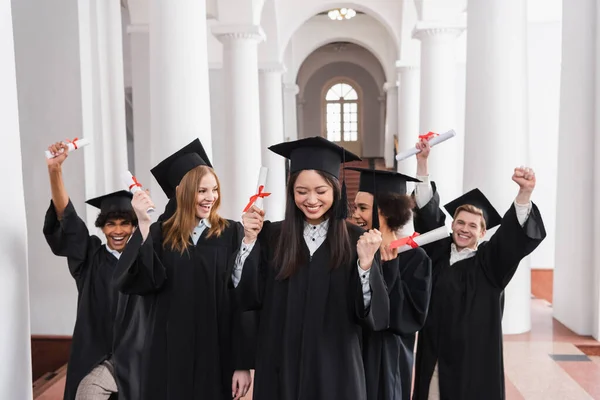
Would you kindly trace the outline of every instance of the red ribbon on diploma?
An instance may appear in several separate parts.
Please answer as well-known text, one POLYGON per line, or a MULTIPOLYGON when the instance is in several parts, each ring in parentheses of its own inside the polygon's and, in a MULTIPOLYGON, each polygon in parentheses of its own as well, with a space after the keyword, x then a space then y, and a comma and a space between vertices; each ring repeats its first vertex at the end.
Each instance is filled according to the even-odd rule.
POLYGON ((411 236, 406 237, 395 240, 391 242, 389 246, 392 250, 408 244, 409 245, 414 249, 415 248, 419 247, 419 246, 414 240, 414 238, 420 235, 418 232, 414 232, 411 236))
POLYGON ((66 143, 72 143, 74 147, 74 149, 78 149, 77 143, 78 139, 77 137, 72 140, 66 139, 66 143))
POLYGON ((439 134, 432 132, 428 132, 427 134, 419 135, 419 139, 424 139, 428 140, 434 137, 439 136, 439 134))
POLYGON ((139 182, 135 176, 132 176, 133 183, 129 186, 129 188, 130 192, 132 188, 137 186, 138 187, 142 188, 142 184, 140 183, 139 182))
POLYGON ((258 193, 250 197, 249 203, 247 205, 244 209, 243 211, 244 213, 248 211, 258 198, 264 198, 270 196, 271 193, 265 192, 263 192, 265 186, 261 185, 260 184, 258 191, 258 193))

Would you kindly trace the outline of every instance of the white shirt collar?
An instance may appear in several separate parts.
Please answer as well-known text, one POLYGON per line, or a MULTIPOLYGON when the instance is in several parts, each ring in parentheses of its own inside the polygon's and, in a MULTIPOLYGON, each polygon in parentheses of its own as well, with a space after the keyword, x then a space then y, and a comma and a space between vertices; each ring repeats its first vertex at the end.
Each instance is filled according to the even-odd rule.
POLYGON ((451 245, 451 251, 454 253, 465 253, 465 254, 478 251, 477 250, 477 248, 475 249, 467 248, 463 248, 460 252, 454 242, 451 245))
POLYGON ((200 220, 197 226, 200 227, 204 226, 210 229, 211 227, 211 225, 208 219, 205 218, 200 220))
POLYGON ((328 218, 317 225, 313 225, 309 223, 306 221, 304 221, 304 235, 314 236, 315 232, 322 236, 322 234, 326 235, 328 228, 329 222, 328 218))
POLYGON ((106 250, 118 259, 120 258, 121 253, 117 251, 112 249, 107 245, 105 245, 106 250))

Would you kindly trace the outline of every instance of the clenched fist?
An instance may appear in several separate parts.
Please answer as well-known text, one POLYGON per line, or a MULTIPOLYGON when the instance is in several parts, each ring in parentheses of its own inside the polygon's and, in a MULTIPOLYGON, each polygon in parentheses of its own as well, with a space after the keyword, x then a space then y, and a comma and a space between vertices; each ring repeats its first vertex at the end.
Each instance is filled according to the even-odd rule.
POLYGON ((381 232, 375 229, 367 231, 360 237, 357 243, 357 252, 361 269, 366 271, 370 269, 374 258, 375 253, 378 251, 383 240, 381 232))
POLYGON ((155 208, 154 204, 150 198, 148 190, 138 190, 134 195, 131 203, 134 210, 138 219, 138 223, 148 222, 152 221, 147 211, 150 208, 155 208))
POLYGON ((265 212, 257 207, 253 205, 247 212, 243 214, 242 219, 242 224, 244 228, 244 235, 245 233, 244 242, 247 244, 253 243, 256 239, 262 228, 264 222, 264 218, 265 212))

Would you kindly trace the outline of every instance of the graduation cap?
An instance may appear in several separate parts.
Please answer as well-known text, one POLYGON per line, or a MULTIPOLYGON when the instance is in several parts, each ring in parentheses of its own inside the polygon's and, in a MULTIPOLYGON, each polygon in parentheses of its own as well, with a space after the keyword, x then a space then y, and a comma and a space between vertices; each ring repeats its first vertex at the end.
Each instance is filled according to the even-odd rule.
POLYGON ((379 228, 379 224, 378 207, 376 199, 376 194, 388 193, 392 193, 404 195, 407 191, 406 182, 421 182, 420 180, 397 172, 384 170, 378 170, 354 167, 348 167, 344 169, 360 172, 359 191, 370 193, 374 196, 372 209, 373 215, 372 222, 372 226, 375 230, 379 228))
POLYGON ((87 200, 86 203, 99 209, 102 214, 105 214, 111 212, 128 211, 132 210, 131 200, 133 196, 130 191, 121 190, 116 192, 115 192, 87 200))
POLYGON ((490 202, 479 189, 473 189, 445 205, 444 208, 453 218, 457 208, 463 205, 472 205, 482 210, 486 224, 486 229, 490 229, 501 224, 502 218, 490 202))
MULTIPOLYGON (((305 170, 318 170, 329 174, 339 180, 340 168, 343 163, 351 161, 360 161, 361 158, 338 145, 322 137, 310 137, 289 142, 285 142, 270 146, 269 150, 290 160, 290 174, 305 170)), ((341 200, 339 207, 336 211, 336 217, 339 219, 347 219, 347 198, 345 182, 342 176, 341 200)))
POLYGON ((151 169, 151 172, 159 184, 169 200, 175 196, 175 190, 186 173, 195 168, 201 165, 205 165, 211 168, 213 167, 199 139, 196 139, 167 158, 151 169))

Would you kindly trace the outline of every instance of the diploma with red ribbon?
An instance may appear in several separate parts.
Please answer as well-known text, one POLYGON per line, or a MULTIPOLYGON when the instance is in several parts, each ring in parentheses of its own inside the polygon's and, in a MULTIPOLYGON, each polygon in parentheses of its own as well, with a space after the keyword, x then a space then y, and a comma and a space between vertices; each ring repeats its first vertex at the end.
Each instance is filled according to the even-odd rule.
POLYGON ((247 212, 253 205, 257 205, 255 206, 263 210, 263 199, 271 194, 271 193, 264 192, 265 187, 267 179, 268 172, 268 168, 263 166, 260 170, 259 175, 256 193, 250 197, 249 201, 245 208, 244 207, 243 213, 247 212))
MULTIPOLYGON (((84 138, 75 138, 72 140, 67 139, 65 142, 62 142, 67 145, 69 151, 73 151, 90 144, 92 142, 88 139, 84 138)), ((49 159, 55 158, 56 156, 60 155, 60 153, 55 156, 50 151, 46 150, 45 153, 46 158, 49 159)))
MULTIPOLYGON (((131 193, 135 194, 137 191, 142 190, 142 186, 135 176, 132 175, 130 171, 124 171, 121 175, 122 180, 124 184, 131 193)), ((147 213, 149 214, 153 212, 154 212, 154 208, 151 207, 147 209, 147 213)))
POLYGON ((425 245, 445 238, 449 236, 449 232, 446 226, 441 227, 423 234, 415 233, 407 237, 401 238, 391 242, 390 245, 390 249, 398 249, 398 253, 400 253, 425 245))
MULTIPOLYGON (((428 139, 431 147, 443 142, 457 135, 454 129, 441 134, 438 134, 433 132, 429 132, 423 135, 419 135, 419 139, 428 139)), ((414 147, 401 152, 396 155, 396 160, 401 161, 419 153, 421 151, 414 147)))

